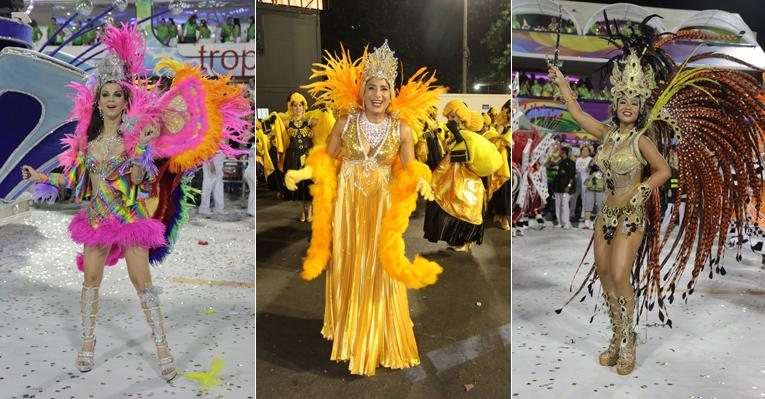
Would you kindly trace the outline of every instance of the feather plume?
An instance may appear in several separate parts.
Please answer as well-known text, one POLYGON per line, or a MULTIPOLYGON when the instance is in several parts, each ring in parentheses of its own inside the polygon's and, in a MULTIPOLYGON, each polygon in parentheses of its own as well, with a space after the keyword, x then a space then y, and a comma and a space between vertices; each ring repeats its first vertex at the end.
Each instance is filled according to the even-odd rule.
MULTIPOLYGON (((755 79, 745 73, 729 69, 709 68, 687 68, 688 63, 719 55, 703 54, 690 58, 675 70, 669 82, 662 88, 651 110, 650 117, 658 143, 677 142, 679 194, 670 219, 670 226, 679 218, 679 202, 681 196, 685 196, 686 212, 668 253, 660 257, 662 250, 669 244, 670 232, 661 237, 655 232, 646 235, 646 239, 636 259, 636 269, 645 262, 638 289, 644 293, 642 307, 652 308, 657 301, 659 309, 671 325, 665 303, 674 301, 674 292, 687 266, 693 257, 691 274, 684 297, 692 293, 702 270, 708 265, 711 278, 714 272, 725 274, 725 269, 720 264, 726 245, 726 232, 732 220, 736 221, 734 231, 740 238, 744 233, 747 207, 755 201, 759 208, 762 189, 761 170, 758 148, 763 144, 762 132, 765 127, 765 104, 758 99, 765 97, 765 92, 755 79)), ((651 226, 657 226, 660 221, 659 197, 654 195, 646 207, 651 226)), ((659 150, 669 156, 669 146, 660 144, 659 150)))
POLYGON ((106 48, 120 58, 125 64, 125 73, 132 77, 140 75, 148 71, 148 70, 142 67, 146 52, 146 45, 140 32, 135 24, 124 24, 119 28, 113 25, 108 25, 105 31, 105 35, 102 42, 106 48))
POLYGON ((32 194, 32 200, 35 202, 46 202, 53 205, 58 197, 58 190, 55 186, 45 183, 35 184, 32 194))
POLYGON ((59 164, 65 167, 67 170, 75 164, 78 152, 85 149, 87 142, 87 131, 90 123, 95 102, 94 95, 95 88, 94 87, 75 82, 72 82, 67 86, 76 92, 71 97, 73 102, 73 106, 70 112, 70 118, 77 121, 74 134, 67 134, 60 140, 65 149, 58 157, 59 164))
POLYGON ((341 45, 341 51, 339 55, 332 55, 327 51, 324 57, 326 64, 315 63, 310 78, 320 80, 300 87, 307 90, 316 100, 316 105, 323 105, 332 110, 337 118, 362 108, 360 97, 363 76, 364 62, 367 52, 366 47, 361 58, 352 61, 349 51, 341 45))
POLYGON ((207 391, 219 385, 220 381, 219 376, 224 367, 224 362, 222 358, 219 357, 214 359, 210 363, 210 371, 204 372, 187 372, 182 374, 184 377, 197 383, 203 391, 207 391))
POLYGON ((446 88, 433 85, 437 80, 434 73, 427 77, 426 68, 421 68, 409 78, 406 84, 402 86, 396 96, 392 99, 390 108, 392 113, 404 121, 415 131, 423 131, 425 124, 433 125, 437 122, 432 120, 429 114, 430 107, 435 106, 440 95, 446 92, 446 88))

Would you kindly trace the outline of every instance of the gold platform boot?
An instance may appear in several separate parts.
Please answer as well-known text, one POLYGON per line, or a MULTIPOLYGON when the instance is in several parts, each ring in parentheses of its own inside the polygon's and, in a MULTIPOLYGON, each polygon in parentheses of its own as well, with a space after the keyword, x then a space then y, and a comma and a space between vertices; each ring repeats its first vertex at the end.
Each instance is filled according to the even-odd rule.
POLYGON ((621 375, 626 375, 632 372, 635 366, 636 360, 636 335, 633 330, 633 316, 635 304, 634 294, 627 297, 619 297, 619 310, 621 318, 621 339, 619 351, 619 355, 616 366, 617 373, 621 375))
POLYGON ((606 350, 599 355, 599 363, 603 366, 613 366, 617 364, 617 360, 619 356, 622 329, 618 302, 615 296, 605 293, 604 294, 605 302, 610 319, 611 327, 613 335, 606 350))

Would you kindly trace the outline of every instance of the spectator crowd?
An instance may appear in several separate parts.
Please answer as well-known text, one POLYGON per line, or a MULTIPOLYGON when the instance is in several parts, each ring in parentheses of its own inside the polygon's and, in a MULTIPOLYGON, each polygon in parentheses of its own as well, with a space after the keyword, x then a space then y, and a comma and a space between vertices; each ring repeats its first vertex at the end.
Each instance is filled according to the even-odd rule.
MULTIPOLYGON (((256 34, 255 17, 250 15, 248 24, 243 27, 239 18, 227 17, 224 23, 218 26, 209 23, 204 19, 199 20, 195 13, 186 21, 179 24, 172 18, 160 18, 153 26, 155 37, 162 43, 169 46, 174 46, 180 43, 235 43, 254 42, 256 34)), ((90 30, 94 25, 98 26, 100 24, 91 24, 91 19, 71 23, 63 29, 55 17, 52 17, 47 25, 45 34, 34 19, 31 24, 33 31, 32 36, 34 43, 41 43, 50 39, 50 45, 61 45, 74 36, 82 29, 86 29, 85 33, 72 39, 68 44, 76 46, 85 45, 91 45, 97 42, 104 29, 100 27, 90 30)))

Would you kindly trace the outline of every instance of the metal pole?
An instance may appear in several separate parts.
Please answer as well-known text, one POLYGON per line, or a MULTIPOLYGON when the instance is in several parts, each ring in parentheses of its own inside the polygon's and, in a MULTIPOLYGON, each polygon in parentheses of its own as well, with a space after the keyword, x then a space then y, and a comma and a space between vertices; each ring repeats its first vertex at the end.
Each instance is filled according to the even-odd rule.
POLYGON ((464 0, 463 15, 463 45, 462 68, 463 75, 462 84, 462 92, 467 94, 467 85, 468 51, 468 35, 467 31, 468 9, 468 0, 464 0))

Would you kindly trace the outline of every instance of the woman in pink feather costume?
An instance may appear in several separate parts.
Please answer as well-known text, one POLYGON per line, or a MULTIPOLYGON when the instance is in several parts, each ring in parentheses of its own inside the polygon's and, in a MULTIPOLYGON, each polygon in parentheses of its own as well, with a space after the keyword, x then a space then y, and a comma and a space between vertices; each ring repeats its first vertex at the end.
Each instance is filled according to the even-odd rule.
POLYGON ((139 296, 142 308, 152 332, 163 379, 171 381, 177 374, 165 337, 162 312, 159 307, 159 288, 152 285, 149 264, 149 250, 167 245, 165 226, 161 221, 154 219, 146 203, 158 171, 153 161, 152 144, 161 131, 156 123, 143 123, 138 134, 130 136, 128 132, 135 127, 137 121, 126 118, 129 108, 140 103, 143 98, 134 98, 136 104, 130 103, 136 88, 132 86, 134 77, 139 72, 143 61, 143 42, 134 27, 110 28, 104 41, 110 53, 98 68, 97 80, 87 85, 71 83, 76 93, 72 116, 79 121, 74 135, 67 136, 63 141, 67 148, 59 157, 59 162, 64 168, 64 173, 40 173, 30 166, 22 166, 23 178, 39 183, 33 195, 34 199, 54 201, 59 187, 73 190, 76 203, 89 199, 89 205, 74 217, 68 227, 73 241, 83 245, 83 252, 77 256, 77 267, 85 273, 81 294, 82 330, 82 347, 76 357, 76 367, 82 372, 90 371, 94 366, 94 350, 96 342, 94 331, 99 305, 99 291, 105 264, 111 266, 124 256, 130 278, 139 296))

